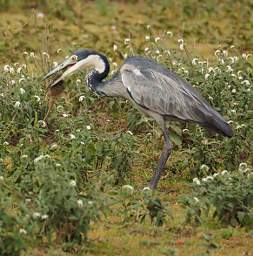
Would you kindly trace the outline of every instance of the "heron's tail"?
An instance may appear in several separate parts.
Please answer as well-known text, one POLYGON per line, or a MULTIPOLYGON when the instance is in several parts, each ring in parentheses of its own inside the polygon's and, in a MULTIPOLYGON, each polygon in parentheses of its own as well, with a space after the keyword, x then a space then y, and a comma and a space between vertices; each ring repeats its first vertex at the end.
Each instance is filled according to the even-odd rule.
POLYGON ((220 114, 213 109, 212 108, 211 114, 207 119, 204 125, 205 126, 224 136, 228 137, 232 137, 233 135, 233 131, 231 127, 224 119, 220 114))

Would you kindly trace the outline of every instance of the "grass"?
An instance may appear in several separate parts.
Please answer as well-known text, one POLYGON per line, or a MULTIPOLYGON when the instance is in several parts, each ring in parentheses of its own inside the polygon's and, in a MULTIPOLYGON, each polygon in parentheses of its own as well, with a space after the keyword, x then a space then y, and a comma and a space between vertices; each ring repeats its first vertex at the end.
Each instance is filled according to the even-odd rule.
POLYGON ((200 178, 225 170, 235 172, 241 162, 247 162, 248 170, 252 169, 252 90, 252 57, 245 59, 242 54, 252 52, 252 18, 250 1, 239 2, 235 1, 129 1, 111 2, 102 0, 93 2, 72 1, 39 1, 29 4, 24 1, 1 1, 0 56, 0 95, 1 112, 0 119, 0 177, 0 231, 4 236, 0 238, 0 249, 12 245, 10 252, 3 255, 14 255, 15 248, 24 255, 225 255, 252 255, 252 226, 227 225, 209 215, 203 217, 201 224, 185 223, 186 210, 180 202, 183 196, 193 197, 192 180, 195 176, 200 178), (57 100, 46 122, 42 123, 49 106, 45 88, 40 79, 52 64, 78 48, 93 48, 107 54, 114 70, 118 68, 125 55, 140 54, 155 58, 184 77, 199 88, 204 96, 228 119, 233 121, 234 138, 230 140, 215 136, 193 125, 185 126, 175 123, 168 125, 175 148, 166 168, 166 173, 161 181, 157 192, 147 195, 141 191, 152 176, 152 170, 158 160, 162 144, 161 134, 155 123, 142 117, 123 100, 98 98, 88 91, 84 84, 84 74, 79 74, 70 80, 62 97, 57 100), (151 223, 151 210, 147 206, 158 199, 162 204, 154 218, 161 217, 165 225, 157 226, 151 223), (4 72, 2 68, 7 64, 14 68, 15 72, 4 72), (185 44, 184 50, 180 51, 178 41, 183 37, 185 44), (191 60, 196 57, 200 62, 208 60, 208 64, 200 63, 193 65, 191 60), (204 163, 211 169, 206 173, 200 168, 204 163), (133 193, 124 188, 125 183, 134 187, 133 193), (23 63, 27 65, 20 73, 16 72, 23 63), (211 71, 210 67, 218 67, 222 72, 211 71), (228 50, 228 56, 222 57, 223 50, 228 50), (239 59, 234 63, 230 63, 233 56, 239 59), (125 43, 125 38, 130 38, 130 43, 125 43), (36 212, 40 213, 40 217, 35 219, 36 212), (41 215, 49 215, 43 221, 41 215), (247 80, 250 85, 241 83, 247 80), (24 236, 22 229, 29 234, 24 236), (228 71, 227 65, 234 70, 228 71), (80 96, 86 96, 82 102, 80 96), (209 74, 208 80, 204 75, 209 74))

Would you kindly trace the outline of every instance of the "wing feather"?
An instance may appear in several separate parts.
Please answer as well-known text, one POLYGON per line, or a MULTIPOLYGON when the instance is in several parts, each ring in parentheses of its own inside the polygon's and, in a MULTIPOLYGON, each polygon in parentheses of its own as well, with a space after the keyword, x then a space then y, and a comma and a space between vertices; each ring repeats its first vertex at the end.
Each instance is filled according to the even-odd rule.
POLYGON ((127 89, 136 103, 152 111, 154 111, 164 116, 169 116, 188 121, 202 122, 203 112, 206 112, 206 106, 205 102, 198 94, 193 92, 194 88, 188 89, 189 85, 186 86, 186 82, 180 79, 175 79, 164 72, 148 67, 142 67, 139 65, 125 64, 121 69, 121 73, 123 84, 127 89))

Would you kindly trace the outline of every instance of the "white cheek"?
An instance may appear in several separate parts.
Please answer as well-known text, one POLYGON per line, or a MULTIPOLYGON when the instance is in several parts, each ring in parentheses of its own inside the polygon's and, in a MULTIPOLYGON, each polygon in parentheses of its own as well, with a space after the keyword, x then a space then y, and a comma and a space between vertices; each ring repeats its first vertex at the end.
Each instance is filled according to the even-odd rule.
POLYGON ((90 65, 94 66, 94 67, 99 73, 103 73, 105 70, 105 64, 103 60, 102 60, 100 56, 96 55, 90 55, 87 59, 86 57, 87 64, 90 65))

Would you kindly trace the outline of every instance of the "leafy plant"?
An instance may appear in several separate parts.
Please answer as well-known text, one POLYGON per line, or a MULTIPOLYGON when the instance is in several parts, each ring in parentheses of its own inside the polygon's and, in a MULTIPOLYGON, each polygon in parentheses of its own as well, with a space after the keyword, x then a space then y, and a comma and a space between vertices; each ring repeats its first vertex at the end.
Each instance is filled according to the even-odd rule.
POLYGON ((253 174, 251 169, 247 167, 246 163, 241 163, 239 169, 233 172, 224 171, 220 173, 215 173, 214 175, 205 177, 201 181, 197 178, 194 179, 193 184, 193 194, 191 197, 187 196, 182 199, 182 203, 186 210, 186 221, 190 221, 200 223, 204 222, 208 218, 212 220, 217 220, 224 224, 229 225, 236 226, 238 225, 252 227, 253 223, 253 192, 252 188, 253 182, 253 174))

